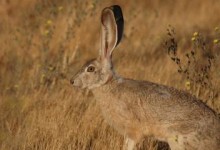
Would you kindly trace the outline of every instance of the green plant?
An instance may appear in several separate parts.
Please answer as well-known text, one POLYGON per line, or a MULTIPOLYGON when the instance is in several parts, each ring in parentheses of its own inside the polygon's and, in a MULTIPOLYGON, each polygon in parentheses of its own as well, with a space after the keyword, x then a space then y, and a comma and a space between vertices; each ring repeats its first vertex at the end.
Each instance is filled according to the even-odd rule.
POLYGON ((213 79, 216 78, 215 74, 217 73, 217 69, 216 60, 219 59, 219 55, 216 50, 219 49, 219 33, 218 28, 215 28, 215 33, 212 37, 205 36, 201 33, 197 32, 194 32, 191 41, 190 46, 190 50, 187 50, 182 58, 178 53, 178 45, 175 30, 172 26, 168 26, 167 33, 168 37, 165 41, 165 46, 168 55, 172 61, 176 63, 178 73, 181 74, 184 79, 186 89, 190 92, 194 94, 198 97, 202 97, 206 99, 206 102, 209 101, 214 105, 214 101, 220 96, 218 95, 219 91, 217 87, 216 89, 215 83, 213 79))

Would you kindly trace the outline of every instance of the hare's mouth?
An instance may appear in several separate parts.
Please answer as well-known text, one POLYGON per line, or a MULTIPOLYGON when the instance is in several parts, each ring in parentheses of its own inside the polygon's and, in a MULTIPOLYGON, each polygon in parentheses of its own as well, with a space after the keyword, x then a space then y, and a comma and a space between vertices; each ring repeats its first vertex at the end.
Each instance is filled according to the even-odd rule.
POLYGON ((70 82, 71 85, 77 88, 84 89, 85 88, 82 83, 81 80, 73 79, 71 79, 70 82))
POLYGON ((88 89, 84 86, 80 85, 76 85, 72 84, 73 88, 79 90, 81 90, 88 89))
POLYGON ((84 90, 88 89, 86 87, 78 86, 73 86, 74 89, 78 91, 84 90))

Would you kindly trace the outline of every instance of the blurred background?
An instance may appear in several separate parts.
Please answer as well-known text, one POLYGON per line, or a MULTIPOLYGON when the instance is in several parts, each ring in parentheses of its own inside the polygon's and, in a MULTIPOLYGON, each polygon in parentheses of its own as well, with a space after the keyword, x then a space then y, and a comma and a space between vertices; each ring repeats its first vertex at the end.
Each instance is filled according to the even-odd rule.
MULTIPOLYGON (((121 149, 124 137, 120 135, 109 126, 103 119, 92 93, 88 91, 76 90, 69 84, 69 80, 80 68, 86 61, 97 56, 100 43, 100 13, 104 7, 116 4, 121 6, 124 14, 125 26, 123 38, 121 42, 114 52, 113 59, 116 71, 122 76, 140 80, 147 80, 185 90, 201 99, 219 114, 220 110, 220 99, 219 95, 220 87, 220 47, 219 43, 220 33, 220 0, 214 0, 184 0, 180 1, 170 0, 137 0, 133 1, 119 0, 73 0, 31 0, 0 0, 0 102, 0 149, 4 150, 19 149, 37 150, 66 149, 92 149, 96 150, 111 149, 121 149)), ((142 149, 169 149, 166 144, 157 142, 150 138, 146 138, 143 144, 138 145, 142 149)))

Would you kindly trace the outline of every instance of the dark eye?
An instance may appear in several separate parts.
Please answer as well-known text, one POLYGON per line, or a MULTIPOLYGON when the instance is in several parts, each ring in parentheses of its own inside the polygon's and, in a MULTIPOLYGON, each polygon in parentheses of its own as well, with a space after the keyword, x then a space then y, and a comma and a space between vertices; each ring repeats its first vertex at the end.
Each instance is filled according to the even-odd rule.
POLYGON ((94 66, 90 66, 87 68, 87 72, 94 72, 95 71, 95 67, 94 66))

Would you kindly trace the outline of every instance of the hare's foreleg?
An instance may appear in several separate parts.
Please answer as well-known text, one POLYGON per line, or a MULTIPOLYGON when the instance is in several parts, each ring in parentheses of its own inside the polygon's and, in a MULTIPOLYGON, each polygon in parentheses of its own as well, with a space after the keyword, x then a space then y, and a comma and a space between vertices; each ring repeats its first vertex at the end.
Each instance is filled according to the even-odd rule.
POLYGON ((186 138, 179 135, 175 135, 175 136, 169 138, 167 142, 168 142, 169 145, 171 150, 185 150, 186 149, 185 144, 187 139, 186 138))
POLYGON ((123 148, 123 150, 135 150, 135 145, 136 145, 135 141, 129 138, 125 138, 123 148))

